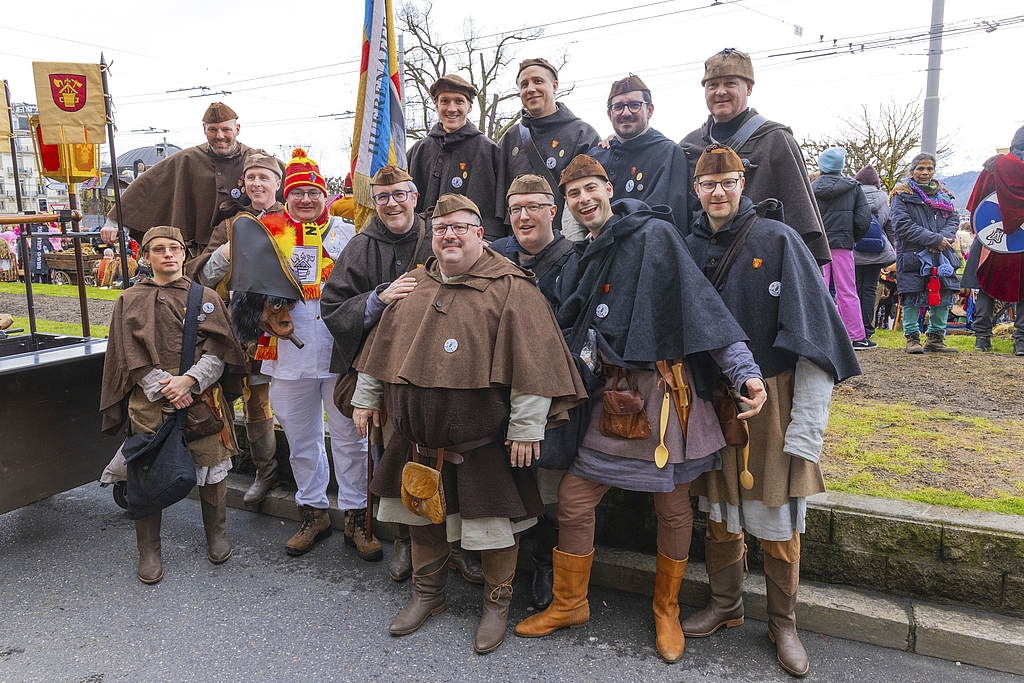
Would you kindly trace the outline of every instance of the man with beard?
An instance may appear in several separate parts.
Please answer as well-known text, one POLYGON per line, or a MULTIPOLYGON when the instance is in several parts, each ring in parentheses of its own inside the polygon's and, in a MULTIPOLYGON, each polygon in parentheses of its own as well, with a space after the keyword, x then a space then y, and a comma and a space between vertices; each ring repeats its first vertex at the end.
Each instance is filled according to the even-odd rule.
POLYGON ((543 509, 530 465, 539 454, 546 426, 564 421, 564 411, 586 400, 584 388, 552 314, 528 273, 485 247, 479 209, 465 196, 448 194, 439 198, 432 217, 432 247, 436 257, 414 272, 417 285, 408 296, 387 307, 354 363, 360 374, 352 401, 356 424, 364 435, 370 421, 380 426, 380 404, 386 404, 388 424, 396 430, 387 445, 371 487, 381 498, 378 519, 411 524, 414 594, 388 627, 395 637, 415 632, 430 617, 446 609, 445 585, 451 540, 461 539, 464 547, 482 551, 484 609, 474 638, 474 650, 482 655, 496 650, 505 638, 520 532, 531 526, 543 509), (433 468, 443 490, 440 501, 406 479, 418 469, 433 468), (435 514, 408 498, 418 494, 436 502, 435 514))
MULTIPOLYGON (((477 96, 477 88, 457 75, 444 75, 431 85, 430 93, 439 118, 426 137, 417 141, 409 151, 409 172, 421 194, 415 208, 418 213, 424 213, 432 208, 441 194, 451 193, 466 195, 479 206, 494 206, 495 200, 497 171, 499 163, 498 146, 480 131, 467 117, 473 110, 473 103, 477 96)), ((502 218, 491 215, 484 215, 485 239, 492 241, 506 235, 502 218)))
POLYGON ((651 93, 638 75, 631 75, 612 84, 607 103, 607 113, 616 134, 609 141, 587 153, 604 167, 614 188, 613 201, 627 197, 642 201, 649 206, 667 205, 672 210, 672 221, 684 236, 689 233, 690 214, 687 188, 689 177, 687 156, 681 147, 650 126, 650 122, 654 109, 651 93))
MULTIPOLYGON (((243 167, 245 159, 252 152, 267 153, 246 146, 236 139, 240 129, 237 114, 225 104, 216 101, 209 106, 203 117, 203 130, 208 142, 178 152, 162 160, 132 182, 121 197, 122 220, 131 238, 138 240, 146 230, 157 225, 173 225, 181 229, 190 257, 203 252, 210 241, 215 224, 225 217, 220 211, 221 204, 232 206, 243 199, 243 167)), ((107 216, 107 223, 101 230, 101 238, 108 242, 117 242, 117 208, 113 206, 107 216)))
MULTIPOLYGON (((519 123, 508 130, 499 141, 500 155, 496 202, 496 216, 504 221, 507 214, 505 195, 513 180, 519 175, 536 174, 546 179, 552 188, 558 186, 557 178, 576 155, 586 152, 600 142, 600 137, 594 128, 577 117, 563 104, 555 101, 558 88, 558 73, 554 66, 542 58, 525 59, 520 63, 516 81, 524 109, 519 123)), ((554 225, 563 227, 563 221, 572 221, 564 213, 564 201, 561 195, 555 195, 557 209, 554 225)), ((566 234, 571 239, 579 239, 584 235, 566 234)))
POLYGON ((702 473, 722 466, 718 450, 726 444, 705 383, 695 383, 712 365, 723 370, 736 391, 749 391, 742 419, 756 414, 765 400, 764 382, 743 340, 747 338, 692 260, 667 212, 629 198, 610 204, 614 191, 601 164, 582 154, 568 166, 560 181, 567 207, 592 236, 580 259, 578 284, 557 314, 561 328, 586 329, 589 338, 580 357, 592 360, 606 381, 591 397, 592 411, 586 434, 559 486, 559 546, 553 550, 553 601, 547 609, 517 624, 516 634, 523 637, 543 637, 561 628, 581 626, 589 622, 588 586, 594 555, 595 509, 608 489, 615 488, 653 493, 657 524, 657 558, 653 606, 657 652, 669 664, 681 658, 686 643, 679 622, 678 594, 687 564, 692 531, 692 511, 689 498, 690 482, 702 473), (634 392, 641 394, 647 429, 624 435, 612 422, 622 393, 620 379, 634 392))
MULTIPOLYGON (((411 271, 424 264, 432 254, 429 230, 422 216, 415 212, 418 193, 410 175, 400 168, 385 165, 370 181, 371 195, 377 214, 362 231, 349 242, 338 259, 325 286, 321 302, 324 322, 334 338, 331 371, 343 376, 352 371, 352 364, 370 330, 377 324, 386 306, 407 296, 417 285, 411 271)), ((404 524, 396 524, 394 552, 388 573, 394 581, 405 581, 412 573, 409 528, 404 524)), ((484 583, 480 566, 473 556, 454 544, 450 563, 466 580, 476 584, 484 583)), ((357 523, 365 525, 364 515, 359 513, 357 523)))
POLYGON ((797 633, 795 611, 799 578, 800 536, 805 527, 806 497, 825 490, 818 461, 828 420, 832 385, 861 372, 852 347, 813 257, 795 233, 785 224, 763 217, 769 202, 757 207, 743 192, 744 167, 737 153, 723 145, 711 145, 702 155, 695 166, 695 189, 704 208, 685 243, 704 274, 714 282, 726 306, 750 338, 749 346, 768 386, 766 408, 748 420, 748 450, 729 447, 722 450, 722 469, 705 473, 692 484, 702 511, 707 513, 706 559, 711 595, 709 607, 683 621, 682 628, 687 637, 707 637, 722 627, 736 627, 744 622, 742 595, 745 564, 744 529, 761 540, 764 557, 769 638, 776 644, 778 661, 791 675, 804 676, 809 670, 808 658, 797 633))
MULTIPOLYGON (((734 149, 744 162, 746 173, 745 194, 755 203, 771 198, 781 201, 786 223, 800 234, 820 265, 828 263, 831 257, 821 218, 810 185, 802 152, 789 127, 766 119, 748 106, 747 99, 754 87, 754 72, 750 58, 747 54, 728 47, 705 61, 705 72, 701 82, 710 114, 706 122, 683 139, 681 144, 693 164, 708 145, 719 141, 734 149)), ((700 211, 700 201, 695 194, 690 199, 691 212, 700 211)))

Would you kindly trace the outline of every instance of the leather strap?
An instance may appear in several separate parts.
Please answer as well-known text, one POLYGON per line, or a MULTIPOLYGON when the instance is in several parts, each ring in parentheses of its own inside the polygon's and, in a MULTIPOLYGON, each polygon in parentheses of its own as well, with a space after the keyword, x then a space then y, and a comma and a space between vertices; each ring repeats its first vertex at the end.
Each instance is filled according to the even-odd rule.
MULTIPOLYGON (((756 130, 768 120, 760 114, 756 114, 748 119, 737 131, 736 133, 727 140, 721 142, 738 153, 740 148, 744 145, 756 130)), ((709 135, 713 142, 720 142, 711 137, 711 128, 709 125, 709 135)))
POLYGON ((745 242, 754 223, 759 216, 755 211, 741 227, 734 236, 730 245, 711 278, 710 281, 715 288, 720 291, 728 272, 736 260, 745 242))
MULTIPOLYGON (((201 307, 204 287, 196 282, 192 282, 189 289, 186 311, 183 323, 184 328, 183 332, 181 354, 179 366, 179 376, 182 375, 194 365, 195 348, 199 323, 198 317, 201 307)), ((176 410, 176 419, 179 427, 184 429, 187 408, 176 410)))
POLYGON ((438 460, 437 470, 441 471, 441 461, 446 460, 455 464, 460 464, 464 462, 463 454, 498 440, 496 437, 485 437, 476 440, 448 447, 435 449, 422 446, 418 444, 414 445, 414 453, 413 460, 416 461, 415 455, 418 454, 438 460))
POLYGON ((558 188, 558 183, 540 155, 529 129, 520 119, 518 125, 522 143, 524 148, 536 174, 545 177, 553 191, 558 188))

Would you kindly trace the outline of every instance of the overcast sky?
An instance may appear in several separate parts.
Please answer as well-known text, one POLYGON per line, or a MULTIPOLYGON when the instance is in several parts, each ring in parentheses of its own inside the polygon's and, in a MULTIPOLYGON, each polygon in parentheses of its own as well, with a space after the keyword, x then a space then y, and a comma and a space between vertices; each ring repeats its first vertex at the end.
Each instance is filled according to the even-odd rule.
MULTIPOLYGON (((30 61, 98 61, 100 50, 112 64, 111 90, 116 107, 118 153, 166 139, 183 147, 203 141, 200 119, 209 101, 222 100, 239 112, 243 141, 287 159, 293 146, 303 145, 329 175, 347 172, 352 122, 330 116, 354 110, 364 3, 351 0, 292 5, 262 0, 232 4, 179 0, 174 4, 118 0, 90 3, 50 0, 43 20, 31 12, 7 12, 0 22, 0 77, 9 80, 13 101, 35 101, 30 61), (202 86, 232 94, 192 97, 201 91, 166 92, 202 86), (169 131, 156 134, 132 132, 150 128, 169 131)), ((881 38, 915 29, 926 32, 931 18, 931 0, 828 2, 817 0, 745 0, 713 6, 706 0, 638 0, 636 8, 624 11, 622 2, 554 3, 549 0, 520 0, 505 5, 434 0, 435 28, 448 41, 461 38, 464 18, 470 13, 482 34, 545 24, 547 35, 519 47, 518 58, 543 56, 553 60, 566 48, 569 60, 560 75, 562 87, 576 86, 562 101, 605 135, 612 131, 604 107, 610 83, 633 71, 652 89, 656 110, 651 124, 673 139, 680 139, 708 116, 700 83, 704 59, 726 46, 754 54, 756 85, 749 103, 770 118, 791 125, 798 139, 827 133, 864 105, 873 110, 892 99, 901 103, 925 96, 927 42, 814 59, 774 55, 881 38)), ((1024 95, 1014 72, 1021 61, 1024 24, 999 26, 998 21, 1024 14, 1021 0, 947 0, 944 21, 967 28, 986 20, 997 30, 973 32, 943 40, 939 137, 955 139, 956 154, 940 172, 974 170, 1024 122, 1024 95)))

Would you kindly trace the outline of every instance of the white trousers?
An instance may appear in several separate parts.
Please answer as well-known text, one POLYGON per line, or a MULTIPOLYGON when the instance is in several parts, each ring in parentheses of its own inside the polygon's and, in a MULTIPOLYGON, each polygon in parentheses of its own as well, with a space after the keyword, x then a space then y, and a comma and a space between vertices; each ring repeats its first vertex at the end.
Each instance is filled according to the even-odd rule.
POLYGON ((270 403, 285 433, 290 449, 290 463, 297 485, 296 504, 322 509, 330 507, 326 492, 330 476, 325 444, 324 415, 326 411, 338 490, 338 508, 344 510, 366 507, 367 472, 367 442, 359 436, 352 420, 344 417, 332 402, 337 375, 326 378, 298 379, 273 379, 270 390, 270 403))

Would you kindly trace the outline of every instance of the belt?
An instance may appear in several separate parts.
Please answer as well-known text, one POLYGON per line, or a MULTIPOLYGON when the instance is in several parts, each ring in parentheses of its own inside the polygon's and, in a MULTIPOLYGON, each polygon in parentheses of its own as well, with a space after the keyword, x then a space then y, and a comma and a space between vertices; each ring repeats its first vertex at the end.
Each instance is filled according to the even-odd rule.
POLYGON ((463 453, 476 449, 498 440, 498 437, 486 437, 480 439, 437 449, 415 444, 414 448, 417 454, 435 459, 442 457, 446 461, 456 464, 460 464, 464 462, 463 453))

